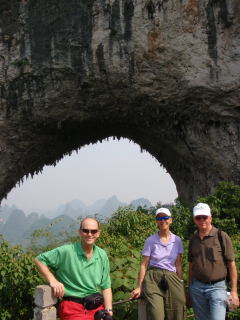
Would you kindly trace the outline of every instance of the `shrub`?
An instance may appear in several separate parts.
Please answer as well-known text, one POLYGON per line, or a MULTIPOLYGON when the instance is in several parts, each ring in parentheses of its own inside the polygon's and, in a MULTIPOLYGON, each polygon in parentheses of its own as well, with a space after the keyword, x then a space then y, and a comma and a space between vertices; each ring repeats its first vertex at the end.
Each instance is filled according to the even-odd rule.
POLYGON ((1 258, 0 263, 0 299, 1 303, 0 316, 0 320, 15 319, 27 320, 32 319, 33 313, 33 294, 36 286, 42 282, 33 262, 34 253, 32 251, 24 252, 22 248, 18 247, 12 247, 0 237, 0 254, 1 258))
POLYGON ((171 228, 172 232, 179 236, 182 240, 185 239, 189 239, 190 237, 193 233, 195 228, 194 225, 192 215, 190 208, 181 204, 180 201, 177 201, 175 206, 173 206, 171 210, 172 214, 173 222, 171 226, 171 228))
POLYGON ((146 238, 152 234, 157 231, 155 220, 155 216, 150 212, 149 214, 147 210, 141 208, 141 207, 136 210, 130 207, 124 207, 117 210, 109 221, 107 225, 107 231, 109 235, 120 236, 127 237, 128 241, 134 246, 132 247, 138 248, 142 247, 146 238))
POLYGON ((213 193, 206 197, 202 197, 197 200, 200 202, 204 202, 208 203, 211 209, 213 215, 214 221, 214 226, 218 227, 226 232, 230 235, 237 234, 240 227, 240 186, 236 185, 231 182, 220 182, 216 188, 213 193))

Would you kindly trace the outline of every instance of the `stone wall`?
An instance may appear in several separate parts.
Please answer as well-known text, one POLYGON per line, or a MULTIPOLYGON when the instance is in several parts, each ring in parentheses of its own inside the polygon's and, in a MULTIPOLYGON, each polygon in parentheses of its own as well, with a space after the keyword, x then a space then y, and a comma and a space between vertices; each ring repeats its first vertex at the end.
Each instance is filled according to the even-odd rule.
POLYGON ((172 176, 181 199, 190 201, 211 191, 219 180, 230 180, 240 184, 239 104, 240 98, 240 0, 57 0, 2 0, 0 6, 0 198, 4 197, 24 176, 38 172, 47 164, 54 164, 65 155, 87 144, 96 142, 109 136, 126 137, 137 143, 155 157, 172 176))

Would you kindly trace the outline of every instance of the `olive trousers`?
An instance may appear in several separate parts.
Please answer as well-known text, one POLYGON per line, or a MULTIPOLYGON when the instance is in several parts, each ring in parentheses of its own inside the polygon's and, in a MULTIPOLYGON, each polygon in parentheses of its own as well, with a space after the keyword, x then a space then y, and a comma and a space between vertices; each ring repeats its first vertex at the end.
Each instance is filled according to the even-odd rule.
POLYGON ((148 320, 185 320, 186 306, 185 293, 183 284, 175 272, 171 272, 167 270, 155 268, 150 267, 147 271, 143 282, 142 289, 142 293, 143 297, 147 302, 147 314, 148 320), (164 286, 164 282, 168 284, 164 286))

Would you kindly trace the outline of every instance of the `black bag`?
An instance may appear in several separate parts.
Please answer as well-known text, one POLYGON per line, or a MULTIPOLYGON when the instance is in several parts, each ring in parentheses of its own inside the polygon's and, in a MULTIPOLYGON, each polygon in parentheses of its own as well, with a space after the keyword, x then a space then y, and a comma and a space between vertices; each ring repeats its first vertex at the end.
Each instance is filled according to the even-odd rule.
POLYGON ((227 262, 226 255, 225 247, 223 241, 221 231, 222 230, 218 229, 218 239, 220 243, 221 246, 223 259, 227 270, 226 280, 227 284, 230 282, 230 276, 227 262))
POLYGON ((159 285, 160 289, 164 291, 167 291, 169 287, 168 283, 165 276, 164 274, 159 283, 159 285))
POLYGON ((98 293, 95 293, 88 296, 84 297, 84 301, 83 303, 84 307, 88 310, 92 310, 97 308, 101 306, 103 304, 104 300, 102 294, 98 293))

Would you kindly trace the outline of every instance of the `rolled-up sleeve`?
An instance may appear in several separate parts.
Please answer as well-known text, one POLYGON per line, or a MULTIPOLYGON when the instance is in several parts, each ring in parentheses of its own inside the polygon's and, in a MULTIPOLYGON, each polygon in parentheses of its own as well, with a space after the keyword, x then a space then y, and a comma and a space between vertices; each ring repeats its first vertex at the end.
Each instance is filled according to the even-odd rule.
POLYGON ((103 262, 103 267, 102 280, 100 286, 102 290, 106 289, 111 288, 110 270, 109 260, 106 254, 105 256, 102 262, 103 262))
POLYGON ((145 242, 142 252, 142 256, 149 256, 147 257, 151 256, 151 245, 149 240, 147 239, 145 242))
POLYGON ((40 254, 36 257, 40 262, 54 270, 57 269, 60 262, 59 248, 57 248, 40 254))
POLYGON ((183 254, 184 250, 182 242, 182 241, 178 236, 178 247, 179 251, 178 252, 179 254, 183 254))

